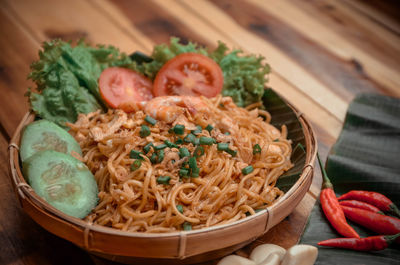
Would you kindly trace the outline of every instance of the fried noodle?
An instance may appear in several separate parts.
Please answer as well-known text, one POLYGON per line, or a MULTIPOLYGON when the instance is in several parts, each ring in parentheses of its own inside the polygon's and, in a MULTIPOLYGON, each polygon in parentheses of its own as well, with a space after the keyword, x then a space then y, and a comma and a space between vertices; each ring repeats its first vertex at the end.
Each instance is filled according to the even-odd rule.
MULTIPOLYGON (((75 124, 69 124, 72 134, 81 146, 83 153, 82 159, 93 173, 98 185, 100 202, 86 219, 96 224, 127 231, 150 232, 169 232, 182 230, 185 222, 191 223, 192 229, 197 229, 234 222, 269 206, 284 193, 275 186, 278 177, 293 166, 290 160, 291 150, 291 141, 287 139, 287 130, 284 125, 280 131, 271 125, 269 113, 258 108, 261 104, 253 104, 245 109, 237 107, 230 98, 221 96, 211 99, 201 98, 206 106, 200 110, 185 109, 174 122, 158 120, 154 126, 149 124, 144 120, 147 113, 142 109, 128 114, 120 110, 110 110, 106 113, 94 112, 86 115, 80 114, 75 124), (180 158, 178 148, 164 148, 165 156, 161 162, 153 163, 149 159, 154 151, 153 147, 143 158, 140 168, 132 172, 131 165, 136 159, 130 157, 131 149, 143 152, 143 147, 151 141, 155 146, 162 144, 167 140, 174 142, 188 134, 196 124, 204 128, 198 136, 213 137, 218 142, 229 143, 229 148, 238 152, 235 158, 226 152, 217 150, 217 144, 204 145, 204 155, 197 158, 197 164, 200 169, 199 177, 179 177, 179 169, 187 163, 188 157, 180 158), (173 125, 185 123, 185 135, 179 136, 170 131, 173 125), (151 128, 151 135, 142 138, 139 133, 143 123, 151 128), (158 183, 157 178, 161 176, 170 176, 169 184, 158 183), (251 164, 255 170, 245 176, 241 170, 251 164), (259 144, 262 152, 253 154, 254 144, 259 144), (210 132, 204 129, 209 123, 214 127, 210 132)), ((179 147, 186 147, 192 155, 196 147, 191 143, 184 143, 179 147)))

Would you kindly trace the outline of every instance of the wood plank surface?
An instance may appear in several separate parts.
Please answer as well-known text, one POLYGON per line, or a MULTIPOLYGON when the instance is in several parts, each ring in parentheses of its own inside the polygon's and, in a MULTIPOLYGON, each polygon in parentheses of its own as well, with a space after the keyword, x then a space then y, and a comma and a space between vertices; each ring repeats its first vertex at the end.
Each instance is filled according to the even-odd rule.
MULTIPOLYGON (((12 188, 7 171, 7 148, 8 142, 20 120, 29 108, 24 92, 33 84, 27 79, 30 63, 38 58, 38 51, 43 41, 58 38, 73 40, 84 38, 91 44, 112 44, 128 54, 137 50, 150 54, 154 45, 168 42, 171 36, 180 37, 183 42, 193 41, 214 49, 219 39, 232 48, 239 48, 248 53, 262 54, 273 69, 268 84, 297 108, 311 121, 318 138, 319 151, 324 159, 340 133, 348 104, 357 93, 378 93, 400 98, 400 7, 397 1, 325 0, 239 0, 235 1, 223 0, 148 0, 86 0, 52 1, 4 0, 0 6, 0 29, 4 36, 0 41, 0 89, 1 93, 0 102, 0 146, 3 151, 0 155, 0 195, 0 264, 97 264, 110 265, 115 263, 90 256, 78 247, 47 232, 28 217, 21 209, 12 188)), ((298 241, 321 186, 321 173, 315 166, 315 178, 308 193, 291 215, 253 243, 236 252, 246 257, 255 246, 267 242, 289 247, 298 241)))

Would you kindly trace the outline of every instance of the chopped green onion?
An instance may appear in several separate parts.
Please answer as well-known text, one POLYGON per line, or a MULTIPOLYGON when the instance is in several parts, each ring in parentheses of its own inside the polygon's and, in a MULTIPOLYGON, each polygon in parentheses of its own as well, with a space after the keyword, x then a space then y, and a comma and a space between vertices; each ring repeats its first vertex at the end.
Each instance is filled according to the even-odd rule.
POLYGON ((175 134, 179 135, 183 135, 184 134, 185 126, 180 124, 178 124, 176 125, 172 128, 175 134))
POLYGON ((232 156, 233 157, 235 157, 237 155, 237 151, 235 150, 229 149, 224 152, 226 152, 232 156))
POLYGON ((242 171, 243 175, 247 175, 253 172, 254 170, 253 166, 249 165, 251 166, 248 166, 242 169, 242 171))
POLYGON ((158 151, 159 150, 165 149, 167 146, 166 144, 161 144, 157 146, 154 146, 154 149, 158 151))
POLYGON ((188 149, 184 147, 183 147, 179 149, 179 154, 180 158, 186 157, 190 156, 190 153, 188 149))
POLYGON ((194 167, 191 171, 191 176, 192 178, 196 178, 200 176, 199 175, 200 170, 197 166, 195 169, 194 167))
POLYGON ((195 138, 193 142, 191 143, 194 145, 199 145, 200 143, 200 142, 199 138, 195 138))
POLYGON ((189 169, 185 168, 181 168, 179 171, 179 176, 182 177, 188 177, 189 173, 189 169))
POLYGON ((200 134, 202 131, 202 127, 199 125, 197 125, 195 130, 192 130, 191 133, 195 135, 200 134))
POLYGON ((203 136, 201 137, 200 138, 200 142, 199 140, 200 145, 212 145, 214 142, 215 141, 214 138, 209 137, 205 137, 203 136))
POLYGON ((155 153, 153 153, 150 158, 151 163, 153 164, 157 163, 157 154, 155 153))
POLYGON ((170 148, 178 148, 178 144, 177 146, 176 144, 169 141, 170 140, 165 140, 164 143, 170 148))
POLYGON ((189 134, 185 136, 183 140, 185 141, 183 142, 189 143, 193 143, 195 141, 196 137, 194 134, 190 133, 189 134))
POLYGON ((254 155, 258 153, 261 153, 261 149, 262 150, 259 144, 255 144, 253 147, 253 153, 254 155))
POLYGON ((182 213, 183 213, 183 206, 181 205, 177 205, 176 207, 179 212, 182 213))
POLYGON ((274 138, 273 142, 279 142, 279 138, 275 139, 274 138))
POLYGON ((130 171, 134 171, 140 168, 141 166, 141 160, 135 160, 131 165, 130 169, 132 170, 130 171))
POLYGON ((164 150, 159 150, 157 153, 157 162, 160 163, 163 161, 164 157, 164 150))
POLYGON ((161 176, 157 178, 157 183, 162 184, 169 185, 170 179, 172 179, 168 176, 161 176))
POLYGON ((211 131, 215 128, 213 126, 209 124, 209 125, 206 126, 205 130, 209 131, 211 134, 211 131))
POLYGON ((217 150, 222 151, 227 151, 229 148, 229 143, 218 143, 217 146, 217 150))
POLYGON ((226 132, 223 134, 227 135, 230 135, 230 132, 226 132))
POLYGON ((191 171, 191 177, 195 178, 199 176, 200 169, 197 166, 197 162, 195 157, 191 157, 189 160, 189 167, 191 171))
POLYGON ((180 138, 176 140, 175 143, 176 144, 178 145, 183 144, 183 139, 180 138))
POLYGON ((157 123, 157 120, 156 120, 150 116, 148 115, 147 114, 144 120, 149 123, 149 124, 154 125, 157 123))
POLYGON ((149 127, 146 125, 142 125, 141 128, 140 133, 140 137, 144 138, 145 137, 149 136, 151 132, 149 127))
POLYGON ((153 143, 149 142, 151 143, 146 144, 143 149, 144 153, 146 154, 150 151, 151 147, 154 147, 153 143))
POLYGON ((194 157, 196 157, 196 158, 201 156, 204 155, 204 148, 202 146, 198 146, 194 151, 194 157))
POLYGON ((138 159, 142 160, 145 159, 141 156, 142 154, 142 152, 135 150, 132 149, 130 152, 130 158, 134 159, 138 159))
POLYGON ((195 157, 190 157, 189 160, 189 167, 190 169, 197 168, 197 162, 195 157))
POLYGON ((183 226, 183 230, 185 231, 189 231, 192 230, 192 226, 189 222, 185 221, 182 226, 183 226))

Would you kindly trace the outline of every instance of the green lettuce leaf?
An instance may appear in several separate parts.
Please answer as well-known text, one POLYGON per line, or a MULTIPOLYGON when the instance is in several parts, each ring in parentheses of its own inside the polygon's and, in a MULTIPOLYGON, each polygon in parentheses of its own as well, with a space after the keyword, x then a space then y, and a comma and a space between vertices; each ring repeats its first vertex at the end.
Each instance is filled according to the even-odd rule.
POLYGON ((35 91, 29 91, 28 94, 31 105, 35 113, 41 117, 57 123, 62 126, 65 126, 65 122, 75 122, 79 113, 88 113, 96 110, 104 106, 99 91, 97 81, 101 73, 105 68, 113 66, 127 66, 133 63, 131 59, 117 49, 111 46, 103 46, 91 47, 80 41, 74 48, 70 43, 59 40, 54 40, 43 44, 43 51, 39 52, 39 60, 31 65, 31 72, 29 76, 37 85, 35 91))

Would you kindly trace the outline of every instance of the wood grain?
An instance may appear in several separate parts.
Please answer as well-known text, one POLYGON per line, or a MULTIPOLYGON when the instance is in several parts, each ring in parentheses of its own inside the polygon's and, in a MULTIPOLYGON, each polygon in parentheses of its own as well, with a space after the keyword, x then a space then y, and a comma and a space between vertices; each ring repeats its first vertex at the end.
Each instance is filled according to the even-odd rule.
MULTIPOLYGON (((394 70, 389 66, 379 57, 375 57, 369 53, 365 52, 346 38, 328 27, 317 18, 309 15, 286 0, 266 2, 249 0, 255 5, 267 12, 280 19, 280 24, 285 23, 315 45, 308 45, 312 48, 316 46, 321 47, 316 51, 322 53, 319 57, 329 55, 334 58, 327 58, 324 60, 320 58, 315 60, 318 64, 316 68, 328 73, 327 77, 330 81, 330 87, 347 90, 350 95, 362 92, 369 92, 380 91, 386 94, 392 91, 396 94, 398 90, 394 87, 385 87, 386 81, 393 74, 394 70), (328 62, 326 66, 322 65, 324 61, 328 62), (297 22, 302 20, 302 24, 297 22), (319 35, 314 33, 319 31, 319 35)), ((308 56, 313 56, 313 50, 305 53, 308 56)), ((300 46, 302 54, 304 48, 300 46)), ((316 74, 323 75, 322 73, 316 74)))
POLYGON ((372 0, 358 0, 354 1, 350 0, 344 0, 343 4, 348 6, 352 11, 357 12, 365 16, 372 21, 383 27, 387 30, 392 32, 400 36, 400 6, 397 0, 376 1, 372 0))
MULTIPOLYGON (((221 34, 225 34, 231 38, 235 43, 249 52, 262 54, 273 67, 274 71, 283 76, 283 78, 296 85, 299 90, 306 94, 312 95, 315 102, 321 105, 323 101, 329 101, 331 104, 323 106, 326 110, 337 118, 343 120, 346 108, 346 102, 333 93, 319 80, 310 75, 306 69, 301 67, 298 63, 293 60, 270 43, 264 40, 241 27, 236 21, 221 9, 207 1, 197 1, 193 2, 189 5, 187 2, 181 1, 184 5, 200 18, 207 21, 210 26, 218 30, 221 34), (217 18, 210 21, 207 17, 213 17, 217 18)), ((164 1, 157 1, 158 4, 161 5, 170 12, 176 10, 171 8, 171 4, 166 5, 164 1)), ((197 24, 188 23, 187 25, 193 31, 199 30, 197 24)), ((183 14, 176 14, 177 17, 185 20, 183 14)))
POLYGON ((77 0, 65 1, 60 1, 42 0, 40 6, 34 1, 7 1, 9 8, 14 11, 17 10, 19 20, 24 24, 34 38, 39 42, 51 39, 58 38, 69 40, 78 40, 84 37, 87 42, 94 44, 110 44, 119 47, 122 51, 129 52, 136 50, 145 50, 149 45, 146 36, 131 28, 128 28, 122 17, 117 21, 109 18, 113 10, 104 6, 100 7, 102 2, 92 1, 81 1, 77 0))
POLYGON ((353 58, 359 57, 359 60, 367 60, 359 66, 366 68, 372 67, 367 72, 377 75, 376 80, 386 87, 391 92, 389 93, 399 96, 398 92, 399 76, 395 74, 399 68, 399 54, 396 47, 400 47, 399 42, 399 38, 394 36, 392 33, 385 31, 375 25, 372 29, 369 21, 358 14, 350 13, 337 2, 301 1, 292 1, 290 3, 308 14, 313 14, 313 17, 322 24, 329 25, 329 29, 342 37, 331 42, 335 45, 338 39, 338 46, 343 45, 342 38, 349 42, 354 47, 343 47, 353 58), (366 54, 375 59, 371 61, 366 58, 364 58, 366 54), (375 32, 384 36, 378 37, 375 32), (366 23, 360 23, 360 20, 366 23), (381 59, 384 63, 379 62, 381 59))
MULTIPOLYGON (((50 234, 36 224, 20 209, 6 172, 7 142, 29 106, 23 96, 27 87, 33 85, 26 79, 30 63, 37 58, 37 52, 42 41, 57 38, 76 40, 83 37, 90 43, 113 44, 128 53, 138 50, 150 54, 154 44, 168 42, 171 36, 179 36, 184 44, 191 40, 212 48, 216 46, 218 40, 225 42, 229 47, 242 49, 246 52, 261 54, 272 67, 269 84, 310 119, 317 134, 320 154, 325 159, 332 145, 339 135, 348 104, 358 92, 371 92, 400 97, 400 7, 396 1, 326 0, 242 0, 238 1, 218 0, 167 0, 134 1, 121 0, 50 1, 4 0, 0 6, 0 29, 5 37, 0 40, 1 53, 0 58, 0 106, 0 147, 4 150, 0 155, 0 192, 3 196, 0 202, 0 264, 95 264, 112 265, 112 262, 91 257, 73 245, 50 234)), ((266 241, 288 247, 296 243, 304 227, 307 217, 320 190, 321 181, 319 169, 315 166, 315 179, 308 193, 291 215, 258 240, 236 253, 246 257, 254 247, 266 241)))
POLYGON ((0 14, 1 18, 0 29, 3 34, 10 37, 0 39, 0 45, 2 48, 0 55, 0 88, 1 92, 0 103, 2 110, 0 113, 0 122, 4 137, 9 140, 17 125, 28 109, 28 105, 27 100, 24 96, 28 87, 33 85, 26 78, 29 72, 29 66, 32 61, 36 59, 37 50, 41 47, 27 33, 20 25, 16 23, 14 16, 7 11, 4 7, 0 7, 0 14), (7 110, 12 110, 12 116, 7 110))

